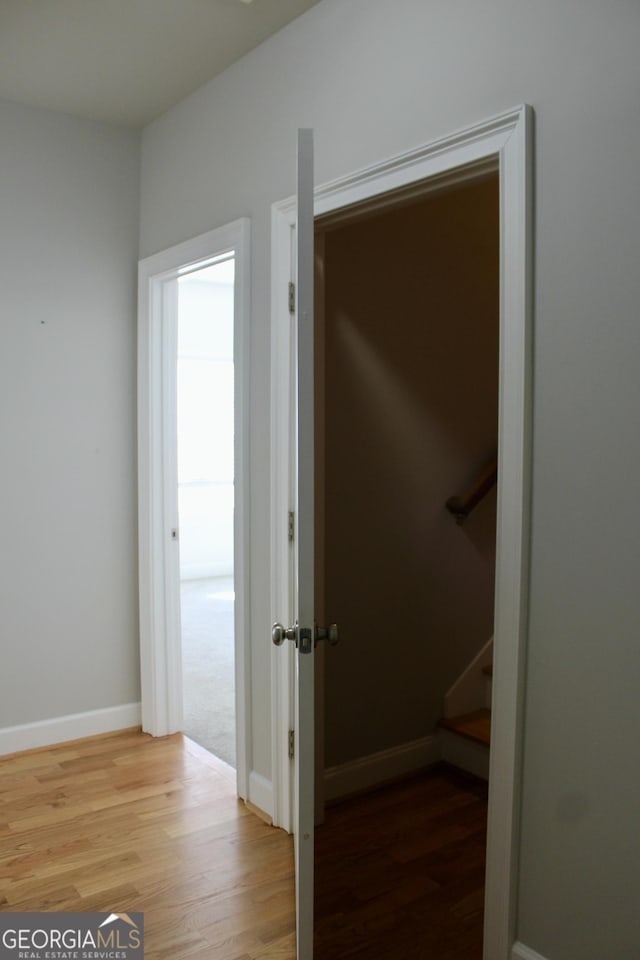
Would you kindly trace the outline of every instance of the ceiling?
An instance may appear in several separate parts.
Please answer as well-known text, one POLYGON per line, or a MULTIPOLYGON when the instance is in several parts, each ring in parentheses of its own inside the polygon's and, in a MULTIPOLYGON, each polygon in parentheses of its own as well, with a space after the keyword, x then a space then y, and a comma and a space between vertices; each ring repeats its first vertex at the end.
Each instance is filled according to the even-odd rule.
POLYGON ((0 97, 91 118, 136 126, 145 125, 217 74, 310 7, 319 0, 0 0, 0 97))

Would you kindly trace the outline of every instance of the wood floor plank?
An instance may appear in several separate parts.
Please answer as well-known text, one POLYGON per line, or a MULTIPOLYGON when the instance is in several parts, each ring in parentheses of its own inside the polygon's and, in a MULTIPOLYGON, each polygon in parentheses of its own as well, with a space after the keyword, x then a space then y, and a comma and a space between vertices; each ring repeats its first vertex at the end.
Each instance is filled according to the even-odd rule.
POLYGON ((155 740, 138 731, 128 731, 0 759, 0 910, 57 911, 143 911, 145 918, 145 956, 150 960, 294 960, 291 946, 295 923, 292 839, 248 811, 235 795, 235 771, 180 735, 155 740))
POLYGON ((343 803, 328 809, 325 823, 316 833, 316 889, 315 960, 355 960, 375 958, 392 960, 481 960, 486 832, 486 785, 440 766, 416 778, 343 803))

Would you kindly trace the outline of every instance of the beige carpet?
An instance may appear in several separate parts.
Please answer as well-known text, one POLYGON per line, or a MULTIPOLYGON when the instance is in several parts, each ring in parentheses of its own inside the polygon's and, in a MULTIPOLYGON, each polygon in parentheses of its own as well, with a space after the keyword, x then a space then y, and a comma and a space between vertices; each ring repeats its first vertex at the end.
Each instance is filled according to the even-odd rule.
POLYGON ((181 602, 183 669, 184 733, 221 759, 235 767, 234 603, 233 582, 231 577, 182 582, 181 587, 181 602))

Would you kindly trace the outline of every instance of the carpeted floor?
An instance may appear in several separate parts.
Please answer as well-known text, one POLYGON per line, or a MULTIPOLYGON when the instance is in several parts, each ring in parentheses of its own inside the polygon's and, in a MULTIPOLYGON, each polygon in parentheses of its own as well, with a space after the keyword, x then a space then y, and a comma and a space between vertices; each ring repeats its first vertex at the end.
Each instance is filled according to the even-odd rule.
POLYGON ((183 661, 184 733, 218 757, 235 767, 235 690, 234 667, 234 604, 233 581, 231 577, 182 582, 181 588, 182 643, 183 661))

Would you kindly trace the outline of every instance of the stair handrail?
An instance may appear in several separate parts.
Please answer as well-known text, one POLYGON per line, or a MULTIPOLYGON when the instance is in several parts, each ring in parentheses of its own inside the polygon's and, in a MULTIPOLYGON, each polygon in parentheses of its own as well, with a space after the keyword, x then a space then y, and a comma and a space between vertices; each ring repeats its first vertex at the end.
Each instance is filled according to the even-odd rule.
POLYGON ((447 500, 445 505, 447 510, 452 514, 458 525, 462 525, 471 513, 485 497, 497 482, 497 476, 498 464, 496 455, 484 469, 474 482, 470 484, 466 491, 460 495, 454 495, 447 500))

